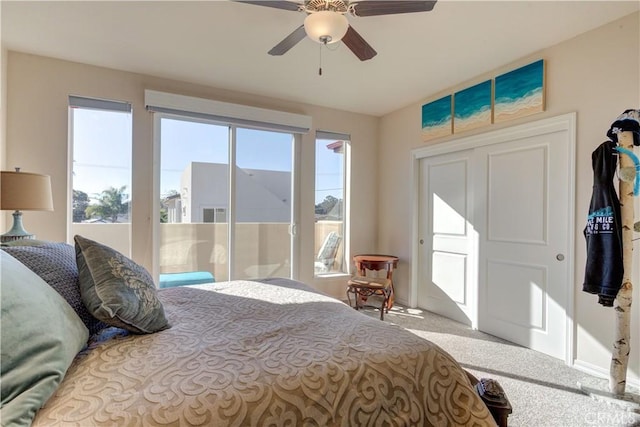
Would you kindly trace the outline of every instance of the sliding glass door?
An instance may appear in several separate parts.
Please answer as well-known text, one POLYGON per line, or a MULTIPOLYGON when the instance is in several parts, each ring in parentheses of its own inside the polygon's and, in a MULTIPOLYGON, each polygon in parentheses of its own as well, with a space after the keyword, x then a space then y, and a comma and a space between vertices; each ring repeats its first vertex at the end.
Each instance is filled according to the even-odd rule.
POLYGON ((292 220, 292 198, 293 138, 291 134, 239 128, 235 133, 236 148, 235 189, 235 227, 233 235, 234 245, 234 279, 244 279, 266 277, 291 277, 291 239, 289 231, 292 220))
POLYGON ((292 134, 240 128, 195 119, 172 116, 158 115, 160 163, 160 217, 157 234, 159 243, 158 270, 161 279, 166 273, 209 272, 219 281, 277 276, 291 278, 291 236, 293 188, 292 182, 294 138, 292 134))
POLYGON ((158 261, 160 274, 205 271, 212 273, 217 280, 228 280, 228 222, 227 218, 229 207, 229 127, 186 119, 160 117, 160 199, 159 254, 158 261))

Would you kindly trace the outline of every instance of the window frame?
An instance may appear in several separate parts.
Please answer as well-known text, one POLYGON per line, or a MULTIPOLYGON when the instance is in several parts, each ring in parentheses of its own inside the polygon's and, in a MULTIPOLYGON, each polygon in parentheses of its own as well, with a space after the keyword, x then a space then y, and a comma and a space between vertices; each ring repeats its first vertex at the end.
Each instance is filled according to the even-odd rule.
POLYGON ((127 256, 131 256, 132 243, 133 211, 134 207, 133 198, 133 189, 134 185, 133 176, 133 113, 132 104, 127 101, 113 100, 81 96, 77 95, 68 95, 68 115, 67 158, 68 163, 67 174, 67 205, 66 238, 67 242, 73 243, 74 227, 74 220, 73 214, 74 210, 74 167, 75 149, 77 142, 75 139, 75 127, 77 119, 75 114, 75 110, 93 110, 103 112, 120 113, 124 113, 128 115, 129 162, 128 181, 129 209, 128 213, 129 219, 127 223, 119 223, 128 225, 128 240, 126 248, 122 247, 116 248, 127 256))
MULTIPOLYGON (((262 123, 258 126, 253 126, 246 124, 241 125, 222 121, 203 114, 191 114, 187 112, 177 111, 166 112, 158 108, 148 108, 153 113, 153 164, 153 200, 160 200, 161 160, 161 125, 162 119, 180 120, 229 127, 229 165, 236 164, 236 129, 253 129, 291 134, 293 155, 291 176, 292 184, 291 222, 289 228, 291 251, 291 267, 290 272, 292 279, 299 279, 298 256, 300 240, 296 232, 299 223, 300 201, 300 168, 302 133, 293 132, 290 128, 285 128, 277 126, 271 130, 267 124, 262 123)), ((236 178, 233 167, 229 167, 229 208, 225 211, 228 227, 228 273, 230 278, 235 267, 232 255, 235 250, 235 229, 236 221, 230 219, 235 215, 236 197, 236 178)), ((159 252, 160 232, 160 210, 154 210, 151 215, 152 221, 152 275, 156 279, 160 276, 160 256, 159 252)))
MULTIPOLYGON (((318 242, 315 241, 316 234, 315 229, 317 222, 314 209, 314 225, 313 260, 314 264, 313 275, 314 279, 332 278, 350 275, 351 265, 349 258, 350 250, 350 192, 351 170, 351 135, 343 133, 320 130, 316 130, 314 141, 314 153, 319 140, 327 141, 328 140, 343 141, 342 178, 342 225, 343 233, 341 242, 342 248, 342 258, 341 263, 342 267, 340 271, 316 272, 315 265, 317 260, 318 250, 315 249, 318 242)), ((314 188, 314 206, 315 208, 315 194, 317 190, 317 159, 315 159, 314 188)))

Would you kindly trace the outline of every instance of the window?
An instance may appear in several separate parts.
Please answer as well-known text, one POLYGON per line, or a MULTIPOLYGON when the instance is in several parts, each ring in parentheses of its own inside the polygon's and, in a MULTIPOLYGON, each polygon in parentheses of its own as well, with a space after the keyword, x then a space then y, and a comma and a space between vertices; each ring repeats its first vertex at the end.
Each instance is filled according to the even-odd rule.
POLYGON ((316 137, 315 218, 315 252, 314 269, 316 277, 328 274, 346 273, 348 264, 345 260, 346 216, 346 170, 349 153, 349 135, 328 132, 318 131, 316 137))
POLYGON ((190 271, 210 271, 217 281, 275 276, 291 277, 291 263, 292 183, 294 134, 221 125, 215 122, 187 117, 157 114, 159 125, 160 176, 159 273, 190 271))
POLYGON ((290 232, 293 222, 293 212, 294 134, 288 133, 237 127, 231 142, 235 148, 234 189, 235 198, 233 220, 234 224, 232 260, 232 274, 234 278, 245 279, 268 277, 292 277, 292 258, 293 246, 290 232))
POLYGON ((159 122, 159 131, 156 135, 160 156, 160 197, 161 213, 158 231, 158 243, 159 253, 158 270, 159 274, 192 271, 210 271, 217 281, 228 280, 227 266, 228 262, 228 238, 229 228, 225 215, 217 215, 216 206, 227 207, 229 198, 229 128, 202 120, 171 116, 156 115, 155 119, 159 122), (165 209, 168 215, 162 214, 165 209))
POLYGON ((174 94, 145 90, 145 107, 154 113, 154 140, 159 168, 155 170, 158 184, 154 190, 161 201, 160 221, 154 221, 154 238, 159 240, 155 248, 154 274, 182 271, 211 271, 217 281, 275 276, 292 277, 297 270, 296 249, 296 220, 299 209, 295 197, 298 181, 295 165, 299 164, 301 134, 308 132, 311 125, 311 117, 303 115, 174 94), (182 211, 180 221, 170 221, 178 211, 178 205, 182 211))
POLYGON ((69 96, 70 146, 69 150, 72 163, 70 199, 71 212, 68 229, 68 241, 77 234, 108 244, 126 255, 130 255, 130 247, 132 132, 131 104, 124 102, 69 96))
POLYGON ((227 222, 226 217, 226 208, 203 208, 203 222, 208 223, 223 223, 227 222))

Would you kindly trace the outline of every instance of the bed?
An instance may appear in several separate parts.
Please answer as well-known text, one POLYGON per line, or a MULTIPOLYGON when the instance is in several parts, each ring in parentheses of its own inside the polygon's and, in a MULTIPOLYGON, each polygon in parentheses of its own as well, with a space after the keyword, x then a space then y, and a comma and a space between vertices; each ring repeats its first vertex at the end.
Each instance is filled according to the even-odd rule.
MULTIPOLYGON (((38 407, 30 406, 23 425, 45 426, 64 425, 91 426, 344 426, 495 426, 495 422, 466 373, 452 357, 436 345, 392 324, 359 313, 344 303, 316 291, 302 283, 286 279, 266 279, 258 281, 233 281, 163 289, 154 292, 167 323, 151 333, 134 332, 108 323, 89 338, 89 329, 77 341, 75 348, 67 351, 68 368, 64 368, 38 407)), ((15 416, 16 410, 5 398, 5 377, 9 378, 3 358, 3 415, 15 416)), ((10 277, 6 273, 10 259, 3 253, 3 302, 10 277)), ((78 262, 80 282, 84 267, 78 262)), ((63 325, 67 335, 72 328, 63 325)))

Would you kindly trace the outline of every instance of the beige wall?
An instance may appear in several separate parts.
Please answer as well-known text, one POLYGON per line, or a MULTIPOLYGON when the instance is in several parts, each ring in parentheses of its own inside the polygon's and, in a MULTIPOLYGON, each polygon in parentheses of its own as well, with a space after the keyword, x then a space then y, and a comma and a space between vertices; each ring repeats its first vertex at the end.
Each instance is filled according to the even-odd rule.
MULTIPOLYGON (((0 170, 6 170, 6 142, 5 138, 6 134, 6 90, 7 84, 6 80, 7 74, 7 66, 6 68, 8 54, 7 50, 4 46, 0 46, 0 170)), ((0 224, 4 224, 5 212, 0 212, 0 224)), ((0 8, 0 22, 1 24, 2 8, 0 8)))
POLYGON ((7 92, 6 88, 7 62, 8 53, 6 49, 2 48, 0 51, 0 166, 1 170, 6 170, 6 97, 7 92))
MULTIPOLYGON (((344 278, 314 279, 313 260, 315 256, 314 239, 315 129, 350 134, 352 147, 352 185, 360 190, 353 193, 351 216, 354 220, 351 235, 353 251, 374 251, 377 238, 377 195, 369 184, 376 181, 375 169, 369 166, 377 163, 378 118, 320 107, 287 102, 246 94, 132 73, 9 51, 7 69, 7 167, 21 166, 23 170, 48 174, 52 177, 54 212, 24 212, 24 220, 26 228, 42 239, 66 241, 67 193, 68 95, 73 94, 83 96, 127 101, 133 104, 133 119, 132 257, 152 271, 151 209, 157 205, 152 199, 152 115, 144 109, 144 89, 150 89, 308 115, 313 119, 313 130, 303 137, 301 153, 301 215, 298 229, 301 237, 299 279, 336 296, 344 297, 344 278)), ((10 226, 8 218, 4 223, 3 230, 10 226)))
MULTIPOLYGON (((7 74, 7 62, 8 52, 3 46, 0 49, 0 170, 7 170, 6 159, 6 121, 7 113, 6 115, 7 95, 7 84, 6 80, 7 74)), ((0 211, 0 224, 4 224, 8 215, 8 213, 4 211, 0 211)), ((4 233, 6 229, 2 228, 2 233, 4 233)))
MULTIPOLYGON (((0 47, 0 170, 8 170, 7 163, 7 82, 7 60, 9 53, 4 47, 0 47)), ((7 218, 11 218, 11 212, 0 211, 0 224, 5 224, 7 218)), ((5 233, 8 228, 2 227, 2 233, 5 233)))
MULTIPOLYGON (((608 372, 614 327, 614 311, 597 304, 597 297, 581 292, 586 250, 582 231, 585 224, 592 188, 591 152, 606 138, 606 133, 616 117, 628 108, 640 108, 639 14, 635 13, 624 18, 534 54, 424 99, 420 102, 383 117, 380 126, 379 231, 378 250, 398 255, 402 261, 395 278, 398 299, 406 303, 409 293, 412 239, 412 232, 410 150, 424 145, 420 137, 421 104, 454 92, 541 58, 546 60, 546 111, 526 118, 477 130, 476 133, 575 111, 577 115, 576 191, 575 222, 567 225, 575 227, 575 348, 576 363, 582 368, 608 372)), ((632 351, 629 372, 636 380, 640 374, 640 307, 635 303, 632 330, 632 351)), ((634 282, 635 286, 634 299, 638 302, 640 293, 640 249, 636 240, 635 251, 634 282)), ((451 140, 456 137, 449 137, 429 142, 436 143, 451 140)), ((467 137, 475 132, 460 134, 467 137)))

